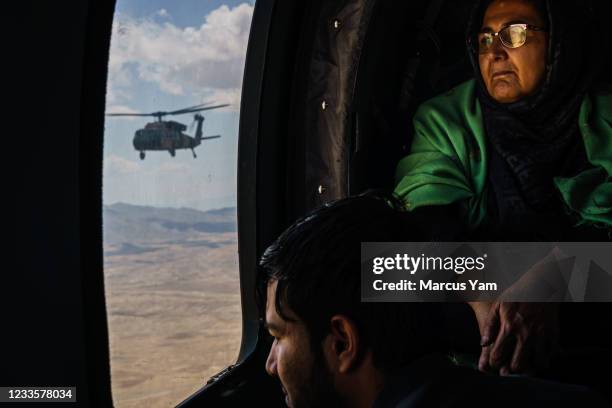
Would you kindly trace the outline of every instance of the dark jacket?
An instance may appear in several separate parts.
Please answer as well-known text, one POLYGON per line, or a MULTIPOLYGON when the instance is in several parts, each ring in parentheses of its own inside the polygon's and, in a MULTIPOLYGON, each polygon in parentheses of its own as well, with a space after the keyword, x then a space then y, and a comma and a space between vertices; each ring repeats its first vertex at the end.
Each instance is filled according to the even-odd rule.
POLYGON ((611 407, 600 395, 583 386, 571 385, 519 376, 503 377, 485 374, 470 368, 457 366, 446 355, 432 354, 419 359, 388 380, 387 385, 374 403, 373 408, 460 407, 514 408, 541 407, 547 406, 556 407, 577 407, 584 408, 611 407))

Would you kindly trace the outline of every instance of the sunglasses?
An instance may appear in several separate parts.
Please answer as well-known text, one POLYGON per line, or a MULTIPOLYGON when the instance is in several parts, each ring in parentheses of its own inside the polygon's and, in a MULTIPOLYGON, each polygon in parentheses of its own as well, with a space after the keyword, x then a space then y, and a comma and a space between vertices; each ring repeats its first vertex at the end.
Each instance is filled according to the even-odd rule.
POLYGON ((521 23, 517 24, 512 24, 505 27, 498 32, 494 33, 492 32, 482 32, 478 34, 478 47, 481 54, 489 52, 492 48, 494 43, 495 37, 499 37, 500 40, 503 46, 510 49, 515 49, 523 46, 526 42, 528 30, 535 31, 546 31, 546 29, 526 24, 521 23))

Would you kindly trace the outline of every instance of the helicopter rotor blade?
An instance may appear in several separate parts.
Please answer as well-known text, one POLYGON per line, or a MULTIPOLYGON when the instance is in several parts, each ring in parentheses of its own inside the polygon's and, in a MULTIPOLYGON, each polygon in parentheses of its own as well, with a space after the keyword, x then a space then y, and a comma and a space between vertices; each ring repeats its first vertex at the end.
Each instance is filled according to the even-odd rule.
POLYGON ((106 116, 147 116, 160 117, 168 115, 173 115, 185 111, 190 111, 194 109, 204 108, 212 103, 204 103, 206 104, 201 104, 193 106, 187 108, 183 108, 179 110, 167 112, 165 111, 161 111, 149 113, 107 113, 106 116))
POLYGON ((175 115, 179 114, 186 113, 186 111, 191 111, 191 110, 203 108, 212 104, 212 102, 208 102, 208 103, 201 104, 173 111, 168 112, 164 112, 165 114, 170 115, 175 115))
POLYGON ((137 116, 141 117, 146 116, 158 117, 161 121, 161 117, 168 115, 177 115, 198 112, 208 110, 216 109, 224 107, 229 106, 229 104, 222 104, 218 105, 210 106, 212 102, 209 103, 201 104, 178 110, 166 112, 167 111, 161 111, 149 113, 106 113, 106 116, 137 116))
POLYGON ((156 116, 152 114, 140 113, 106 113, 106 116, 156 116))
POLYGON ((192 113, 209 110, 216 109, 228 106, 231 106, 228 104, 223 104, 219 105, 209 106, 193 109, 193 108, 189 109, 185 109, 171 113, 173 115, 178 115, 183 114, 192 113))

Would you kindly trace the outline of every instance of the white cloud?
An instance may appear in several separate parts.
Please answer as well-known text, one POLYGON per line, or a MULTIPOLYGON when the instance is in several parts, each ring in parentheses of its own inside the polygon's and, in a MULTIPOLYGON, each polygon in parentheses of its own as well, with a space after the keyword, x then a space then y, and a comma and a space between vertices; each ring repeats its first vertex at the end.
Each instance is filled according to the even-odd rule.
POLYGON ((159 10, 156 13, 157 16, 165 18, 171 18, 171 17, 167 10, 163 8, 159 10))
MULTIPOLYGON (((178 27, 169 22, 158 22, 151 19, 135 19, 120 15, 117 16, 114 24, 109 65, 109 88, 107 98, 109 104, 124 104, 129 102, 131 87, 134 81, 134 76, 141 80, 155 83, 161 91, 173 95, 181 95, 192 94, 201 98, 221 103, 231 103, 233 110, 238 110, 245 56, 253 9, 252 5, 245 3, 232 8, 222 5, 205 16, 202 24, 198 27, 178 27)), ((168 14, 162 8, 157 14, 168 14)))

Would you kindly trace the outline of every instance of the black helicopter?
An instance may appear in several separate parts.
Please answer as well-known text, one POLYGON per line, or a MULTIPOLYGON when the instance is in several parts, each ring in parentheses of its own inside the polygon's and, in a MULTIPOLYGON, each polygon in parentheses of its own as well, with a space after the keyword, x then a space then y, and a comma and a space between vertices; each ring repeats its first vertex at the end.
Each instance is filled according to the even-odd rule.
POLYGON ((204 117, 199 114, 195 114, 194 119, 197 124, 195 135, 191 136, 183 133, 188 127, 184 124, 174 121, 162 121, 163 117, 169 115, 178 115, 192 113, 225 107, 230 105, 225 104, 210 106, 210 104, 202 104, 182 109, 168 112, 161 111, 150 113, 108 113, 107 116, 152 116, 157 118, 156 122, 146 124, 144 128, 136 131, 134 136, 133 143, 135 150, 139 151, 141 160, 145 160, 145 151, 161 151, 166 150, 175 158, 176 150, 185 149, 191 149, 194 158, 198 157, 197 156, 194 149, 204 140, 220 138, 220 135, 202 137, 202 128, 204 117))

